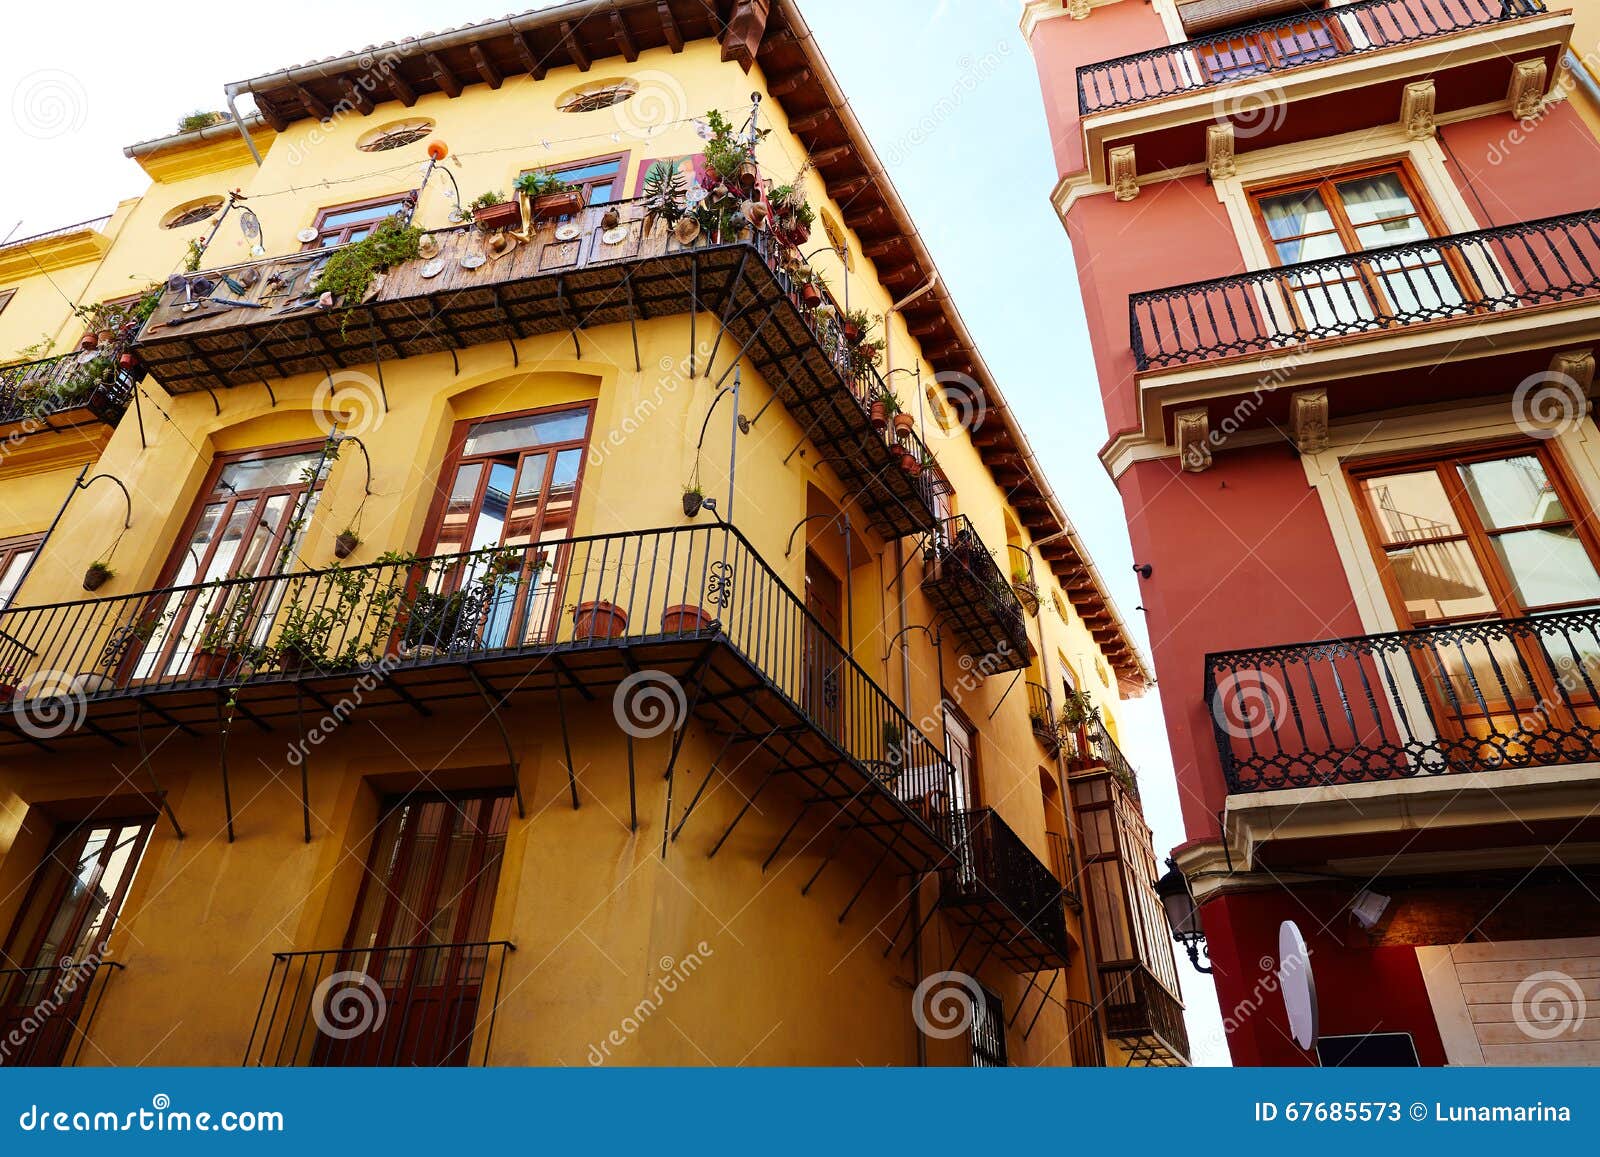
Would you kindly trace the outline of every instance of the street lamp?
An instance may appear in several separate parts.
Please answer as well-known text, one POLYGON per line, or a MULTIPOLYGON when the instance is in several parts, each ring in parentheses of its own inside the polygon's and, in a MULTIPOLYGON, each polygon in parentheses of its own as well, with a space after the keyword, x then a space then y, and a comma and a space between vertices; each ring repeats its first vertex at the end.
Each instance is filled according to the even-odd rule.
POLYGON ((1166 860, 1168 870, 1156 884, 1155 891, 1162 904, 1172 936, 1184 945, 1193 966, 1201 973, 1210 974, 1213 970, 1209 963, 1202 965, 1199 956, 1200 947, 1205 943, 1205 934, 1201 925, 1198 909, 1185 877, 1172 858, 1166 860))

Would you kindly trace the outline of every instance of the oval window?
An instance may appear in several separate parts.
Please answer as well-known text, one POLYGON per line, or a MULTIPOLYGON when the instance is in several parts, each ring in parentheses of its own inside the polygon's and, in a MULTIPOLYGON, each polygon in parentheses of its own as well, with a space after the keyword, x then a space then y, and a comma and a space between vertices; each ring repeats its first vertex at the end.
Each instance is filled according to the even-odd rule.
POLYGON ((634 82, 624 79, 612 79, 607 81, 594 82, 571 91, 558 100, 557 106, 562 112, 577 113, 600 111, 625 102, 637 94, 639 88, 634 82))
POLYGON ((179 229, 208 219, 216 214, 222 208, 224 201, 222 197, 214 195, 185 203, 174 208, 162 219, 162 226, 167 229, 179 229))
POLYGON ((425 118, 410 118, 405 120, 388 123, 366 133, 357 142, 356 147, 363 152, 376 153, 397 149, 424 139, 433 133, 436 122, 425 118))

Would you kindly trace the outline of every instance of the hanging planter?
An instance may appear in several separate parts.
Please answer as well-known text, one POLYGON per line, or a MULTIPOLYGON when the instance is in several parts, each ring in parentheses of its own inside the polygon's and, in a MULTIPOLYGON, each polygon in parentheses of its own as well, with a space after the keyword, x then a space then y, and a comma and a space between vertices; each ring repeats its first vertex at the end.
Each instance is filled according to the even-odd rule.
POLYGON ((869 412, 869 420, 874 430, 881 434, 886 430, 889 422, 889 411, 887 403, 880 399, 872 402, 869 412))
POLYGON ((682 506, 685 517, 694 519, 704 504, 704 496, 699 487, 686 487, 682 495, 682 506))
POLYGON ((843 321, 841 327, 845 340, 852 345, 859 343, 863 333, 862 326, 848 314, 843 321))
POLYGON ((661 627, 664 634, 678 634, 699 632, 708 629, 713 621, 712 617, 700 607, 692 605, 668 606, 663 612, 661 627))
POLYGON ((758 180, 759 172, 757 165, 753 160, 745 160, 739 164, 736 175, 737 183, 743 188, 747 190, 754 188, 758 180))
POLYGON ((906 435, 912 433, 915 428, 915 420, 912 415, 901 410, 894 415, 893 424, 897 435, 906 435))
POLYGON ((628 620, 626 612, 615 604, 604 600, 596 600, 578 604, 572 611, 574 622, 574 638, 581 641, 595 639, 617 639, 625 633, 628 620))
POLYGON ((901 462, 901 468, 909 477, 916 478, 922 473, 923 463, 917 455, 908 449, 902 447, 901 462))
POLYGON ((346 528, 337 535, 335 541, 334 552, 337 559, 346 559, 361 545, 361 539, 354 529, 346 528))
POLYGON ((480 195, 471 205, 473 218, 479 229, 488 232, 518 228, 521 223, 521 210, 516 201, 507 201, 501 193, 491 191, 480 195))
POLYGON ((113 577, 115 572, 103 561, 92 562, 86 570, 82 582, 84 591, 92 592, 97 590, 113 577))
POLYGON ((815 309, 822 301, 822 296, 818 287, 809 281, 800 285, 799 294, 802 304, 808 308, 815 309))

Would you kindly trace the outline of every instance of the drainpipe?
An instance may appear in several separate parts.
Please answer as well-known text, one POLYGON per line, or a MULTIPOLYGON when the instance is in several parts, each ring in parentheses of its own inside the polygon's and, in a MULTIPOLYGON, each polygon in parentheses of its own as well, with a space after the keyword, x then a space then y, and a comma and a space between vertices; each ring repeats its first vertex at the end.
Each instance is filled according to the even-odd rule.
POLYGON ((225 101, 232 120, 249 151, 257 167, 263 166, 263 160, 254 143, 249 131, 243 123, 235 103, 235 92, 231 86, 225 90, 225 101))
POLYGON ((1564 53, 1561 63, 1583 89, 1592 101, 1600 106, 1600 87, 1584 65, 1570 49, 1564 53))

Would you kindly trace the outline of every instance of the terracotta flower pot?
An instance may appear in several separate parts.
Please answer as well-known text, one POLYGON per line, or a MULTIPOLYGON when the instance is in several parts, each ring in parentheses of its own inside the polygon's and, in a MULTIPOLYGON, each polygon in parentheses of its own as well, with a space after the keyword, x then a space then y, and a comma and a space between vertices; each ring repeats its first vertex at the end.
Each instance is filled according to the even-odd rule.
POLYGON ((280 649, 278 653, 278 664, 280 671, 286 674, 295 674, 305 670, 313 665, 310 656, 295 646, 291 645, 280 649))
POLYGON ((822 299, 821 292, 815 284, 807 282, 801 285, 799 295, 803 305, 809 308, 815 308, 820 304, 822 299))
POLYGON ((533 198, 532 207, 534 219, 541 222, 574 215, 583 209, 583 194, 579 189, 546 194, 533 198))
POLYGON ((894 415, 893 424, 897 434, 908 434, 915 430, 915 420, 912 414, 904 412, 899 412, 894 415))
POLYGON ((602 599, 578 604, 573 610, 575 640, 606 639, 619 638, 625 633, 628 619, 625 611, 614 604, 602 599))
POLYGON ((521 209, 515 201, 508 201, 494 205, 473 210, 474 220, 480 229, 487 232, 518 228, 521 224, 521 209))
POLYGON ((707 629, 713 620, 711 616, 699 607, 692 605, 678 605, 665 608, 663 613, 661 625, 663 633, 669 634, 690 633, 707 629))
POLYGON ((796 223, 790 231, 790 236, 796 245, 803 245, 808 241, 810 234, 810 230, 809 226, 796 223))
POLYGON ((921 460, 913 453, 908 450, 902 454, 900 463, 903 470, 909 477, 916 478, 921 474, 923 468, 921 460))
POLYGON ((888 423, 887 405, 882 401, 875 401, 871 405, 869 413, 869 420, 874 429, 881 434, 886 430, 888 423))
POLYGON ((756 184, 759 176, 758 169, 755 163, 747 160, 741 163, 737 172, 737 182, 744 189, 752 189, 756 184))
POLYGON ((219 648, 202 648, 196 652, 191 662, 191 674, 194 679, 225 681, 237 673, 243 664, 242 658, 230 651, 219 648))
POLYGON ((841 330, 846 341, 853 345, 860 342, 862 335, 861 327, 855 322, 847 318, 841 323, 841 330))

